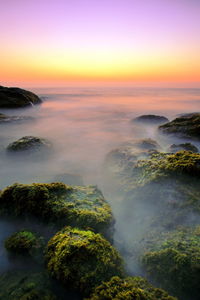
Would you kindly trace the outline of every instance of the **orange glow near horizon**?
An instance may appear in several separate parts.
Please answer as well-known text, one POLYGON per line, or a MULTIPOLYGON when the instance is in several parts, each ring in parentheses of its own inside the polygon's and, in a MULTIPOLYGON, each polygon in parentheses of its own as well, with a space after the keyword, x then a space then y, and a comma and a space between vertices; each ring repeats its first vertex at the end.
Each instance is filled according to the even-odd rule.
POLYGON ((96 4, 89 0, 87 8, 83 5, 82 1, 78 0, 79 7, 63 0, 49 2, 37 0, 31 3, 22 0, 17 5, 4 4, 5 13, 0 22, 1 27, 6 29, 2 32, 1 54, 1 65, 0 72, 1 84, 8 85, 20 84, 25 85, 43 85, 82 82, 122 82, 200 82, 200 23, 199 19, 200 5, 192 0, 191 2, 178 0, 161 3, 157 0, 141 0, 141 4, 134 1, 125 0, 124 4, 120 0, 112 1, 112 5, 103 0, 101 4, 96 4), (3 27, 4 23, 12 16, 13 23, 3 27))

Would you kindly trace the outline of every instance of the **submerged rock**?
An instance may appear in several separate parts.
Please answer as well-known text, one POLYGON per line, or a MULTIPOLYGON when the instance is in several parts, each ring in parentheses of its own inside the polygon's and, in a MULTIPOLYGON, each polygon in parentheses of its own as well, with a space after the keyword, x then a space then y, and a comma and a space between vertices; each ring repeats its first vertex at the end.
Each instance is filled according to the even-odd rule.
POLYGON ((165 117, 163 116, 153 115, 142 115, 140 116, 133 119, 132 118, 132 122, 146 123, 155 124, 162 124, 170 121, 165 117))
POLYGON ((76 185, 81 186, 83 185, 83 181, 82 176, 78 175, 79 174, 64 173, 62 174, 56 175, 53 180, 55 182, 62 182, 69 185, 76 185))
POLYGON ((12 87, 11 88, 0 86, 0 108, 17 108, 35 105, 36 104, 40 104, 42 101, 38 96, 31 92, 23 89, 12 87))
POLYGON ((197 147, 194 145, 190 143, 184 143, 182 144, 173 144, 169 147, 168 151, 169 149, 169 152, 175 153, 182 150, 190 151, 194 153, 198 153, 199 152, 197 147))
POLYGON ((27 116, 10 116, 0 113, 0 124, 15 123, 20 123, 24 121, 30 121, 35 120, 31 117, 27 116))
POLYGON ((10 152, 18 152, 31 150, 32 151, 37 151, 43 149, 48 149, 52 146, 51 145, 49 141, 45 139, 32 136, 25 136, 14 142, 8 145, 7 150, 10 152))
POLYGON ((200 137, 200 113, 195 113, 197 114, 190 114, 183 117, 179 117, 170 122, 160 126, 159 129, 162 132, 166 134, 172 134, 177 135, 184 138, 198 139, 199 141, 200 137))
POLYGON ((1 215, 9 215, 23 218, 32 216, 37 218, 42 221, 53 224, 60 227, 66 225, 78 226, 82 228, 91 228, 96 231, 104 232, 110 231, 114 222, 110 207, 99 190, 94 186, 68 186, 62 183, 40 184, 33 183, 35 184, 15 184, 4 189, 0 195, 0 209, 1 215))
POLYGON ((107 171, 114 175, 120 175, 120 173, 127 173, 127 176, 131 170, 138 160, 144 158, 151 156, 152 153, 157 153, 160 148, 159 144, 154 140, 147 138, 148 139, 134 140, 123 144, 118 148, 111 151, 107 154, 105 161, 105 167, 107 171))
POLYGON ((47 265, 48 270, 51 275, 61 281, 66 286, 81 291, 83 294, 88 295, 94 287, 99 285, 103 281, 109 280, 113 275, 120 276, 123 274, 122 261, 120 256, 116 250, 111 245, 108 241, 99 234, 96 234, 91 231, 84 231, 76 228, 66 227, 55 235, 48 243, 46 255, 47 265))
POLYGON ((200 293, 200 226, 193 228, 181 228, 169 233, 161 234, 158 236, 154 236, 154 240, 148 243, 147 249, 143 257, 142 261, 148 277, 155 282, 159 282, 161 286, 182 299, 193 299, 198 300, 200 293))
POLYGON ((0 275, 0 299, 5 300, 59 300, 52 291, 51 285, 51 281, 48 276, 44 271, 39 273, 18 271, 14 270, 0 275))
POLYGON ((177 300, 175 297, 169 296, 167 292, 161 289, 153 287, 148 281, 140 277, 132 277, 120 278, 116 276, 111 278, 111 280, 107 282, 103 282, 100 286, 96 287, 94 291, 91 296, 84 300, 111 300, 115 299, 132 300, 177 300))

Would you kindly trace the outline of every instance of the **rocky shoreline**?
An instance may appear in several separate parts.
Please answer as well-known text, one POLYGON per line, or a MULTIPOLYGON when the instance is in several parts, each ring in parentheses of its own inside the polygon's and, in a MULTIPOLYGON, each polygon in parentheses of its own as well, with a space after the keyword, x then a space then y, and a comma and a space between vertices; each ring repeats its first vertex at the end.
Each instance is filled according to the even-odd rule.
MULTIPOLYGON (((61 286, 64 296, 71 290, 76 293, 73 299, 101 300, 110 299, 163 300, 188 299, 198 300, 200 292, 199 276, 200 272, 199 262, 200 252, 200 156, 198 147, 192 144, 200 139, 200 113, 181 116, 171 121, 162 116, 147 115, 141 116, 130 122, 153 124, 160 133, 187 137, 191 142, 176 144, 170 143, 165 151, 158 141, 149 138, 127 142, 107 154, 103 168, 106 177, 112 178, 114 191, 124 196, 120 208, 121 217, 130 218, 129 226, 125 227, 125 236, 113 246, 113 239, 115 227, 115 219, 110 205, 96 186, 90 185, 84 186, 81 176, 67 173, 54 178, 60 182, 20 184, 16 183, 0 191, 0 216, 12 222, 18 220, 24 222, 31 220, 44 224, 51 234, 47 237, 31 228, 22 228, 6 238, 4 245, 9 256, 18 260, 25 258, 37 268, 32 272, 25 270, 17 270, 15 274, 11 272, 0 274, 0 299, 9 300, 26 300, 31 299, 50 300, 63 299, 54 288, 55 283, 61 286), (133 265, 137 262, 148 280, 134 275, 135 271, 133 265), (130 265, 125 265, 120 253, 125 246, 130 265), (143 206, 148 208, 146 216, 140 213, 143 206), (136 235, 140 229, 140 237, 136 235), (76 185, 70 184, 77 181, 76 185)), ((21 89, 0 87, 0 108, 23 107, 41 103, 41 99, 30 92, 21 89)), ((19 151, 23 156, 27 153, 33 154, 51 149, 52 145, 45 137, 25 136, 10 144, 5 151, 12 152, 15 158, 19 151)), ((19 120, 17 116, 9 117, 0 113, 0 123, 19 120)))

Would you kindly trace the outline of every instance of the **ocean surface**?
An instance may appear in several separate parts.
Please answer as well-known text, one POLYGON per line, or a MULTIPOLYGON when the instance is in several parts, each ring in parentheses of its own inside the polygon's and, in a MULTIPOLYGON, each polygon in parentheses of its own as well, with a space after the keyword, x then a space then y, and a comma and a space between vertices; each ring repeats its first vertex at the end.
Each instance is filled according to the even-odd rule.
MULTIPOLYGON (((43 98, 43 103, 26 109, 0 110, 1 113, 18 116, 30 116, 32 119, 22 122, 0 124, 0 189, 15 182, 25 183, 40 182, 52 182, 56 176, 65 173, 77 174, 82 176, 84 184, 97 185, 102 191, 105 197, 111 205, 116 219, 116 238, 123 235, 123 228, 117 218, 118 212, 114 202, 119 201, 109 185, 105 187, 102 169, 107 153, 124 142, 141 138, 152 138, 157 140, 164 149, 174 142, 178 142, 178 139, 169 138, 158 133, 157 126, 146 126, 134 124, 131 120, 139 115, 148 114, 156 114, 164 116, 171 120, 180 114, 200 111, 200 89, 177 88, 116 88, 95 88, 68 88, 36 88, 31 90, 43 98), (9 144, 24 136, 34 136, 48 139, 53 146, 50 154, 36 159, 32 156, 11 156, 7 154, 6 148, 9 144)), ((2 270, 8 268, 9 262, 3 249, 3 239, 17 229, 16 224, 11 224, 6 221, 0 221, 0 266, 2 270)))

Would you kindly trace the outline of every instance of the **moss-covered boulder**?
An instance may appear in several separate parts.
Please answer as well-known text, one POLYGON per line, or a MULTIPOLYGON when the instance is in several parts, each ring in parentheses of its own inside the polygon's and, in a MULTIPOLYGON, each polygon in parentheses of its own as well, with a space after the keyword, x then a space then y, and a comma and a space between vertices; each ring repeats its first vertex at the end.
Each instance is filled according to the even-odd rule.
POLYGON ((35 233, 29 231, 21 230, 23 231, 16 232, 6 239, 4 245, 8 252, 15 255, 21 255, 36 256, 36 257, 40 255, 43 249, 44 245, 44 241, 42 237, 38 237, 35 233))
POLYGON ((84 231, 76 228, 66 227, 51 238, 48 244, 46 253, 47 267, 50 274, 62 282, 66 286, 76 289, 87 295, 91 292, 92 288, 99 285, 103 281, 109 280, 113 275, 121 276, 123 272, 122 265, 122 261, 118 253, 107 240, 100 235, 90 231, 84 231))
POLYGON ((142 115, 137 117, 133 119, 132 118, 132 122, 151 124, 162 124, 170 121, 166 118, 167 117, 156 115, 142 115))
POLYGON ((18 108, 30 106, 37 104, 40 104, 42 101, 38 96, 31 92, 26 90, 14 87, 9 88, 7 87, 0 86, 0 108, 18 108))
POLYGON ((68 186, 62 183, 40 184, 33 183, 34 184, 15 184, 4 189, 0 195, 0 211, 1 215, 11 215, 17 217, 24 218, 35 217, 42 221, 54 224, 58 226, 70 225, 77 226, 84 228, 90 228, 96 231, 105 232, 109 229, 113 223, 113 219, 110 207, 99 190, 98 190, 96 186, 68 186))
POLYGON ((159 129, 162 133, 167 134, 172 134, 177 135, 181 137, 187 138, 198 139, 199 141, 200 137, 200 113, 196 113, 196 114, 189 115, 187 116, 179 117, 170 122, 160 126, 159 129))
POLYGON ((161 286, 182 299, 191 299, 198 300, 200 293, 200 225, 192 229, 190 228, 180 228, 177 230, 154 237, 154 241, 148 243, 147 250, 143 256, 142 262, 148 277, 155 282, 160 284, 161 286))
POLYGON ((90 298, 84 300, 114 300, 112 299, 121 300, 176 300, 176 298, 168 295, 168 293, 161 289, 155 288, 144 279, 140 277, 134 277, 120 278, 116 276, 111 278, 111 280, 107 282, 103 282, 100 286, 96 287, 90 298))
POLYGON ((47 140, 45 139, 32 136, 25 136, 12 143, 8 145, 7 150, 9 152, 22 152, 35 151, 39 151, 49 149, 51 148, 51 143, 47 140))
POLYGON ((26 116, 10 116, 0 113, 0 124, 16 123, 20 123, 24 121, 32 121, 33 119, 32 117, 26 116))
POLYGON ((192 153, 197 153, 199 152, 198 148, 194 145, 190 143, 184 143, 182 144, 173 144, 169 147, 168 151, 174 153, 175 153, 182 150, 189 151, 194 152, 192 153))
POLYGON ((0 275, 0 299, 3 300, 58 300, 51 288, 51 281, 46 273, 23 272, 15 271, 8 272, 0 275))

